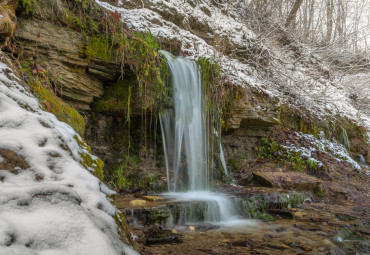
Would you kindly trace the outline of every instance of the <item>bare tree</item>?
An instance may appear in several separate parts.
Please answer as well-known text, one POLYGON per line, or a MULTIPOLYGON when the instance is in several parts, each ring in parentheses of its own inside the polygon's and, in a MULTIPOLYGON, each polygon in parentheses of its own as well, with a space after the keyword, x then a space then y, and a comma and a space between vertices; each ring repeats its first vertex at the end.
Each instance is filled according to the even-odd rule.
POLYGON ((303 2, 303 0, 296 0, 291 10, 290 11, 285 24, 285 27, 290 27, 293 21, 294 22, 296 18, 296 15, 299 9, 303 2))

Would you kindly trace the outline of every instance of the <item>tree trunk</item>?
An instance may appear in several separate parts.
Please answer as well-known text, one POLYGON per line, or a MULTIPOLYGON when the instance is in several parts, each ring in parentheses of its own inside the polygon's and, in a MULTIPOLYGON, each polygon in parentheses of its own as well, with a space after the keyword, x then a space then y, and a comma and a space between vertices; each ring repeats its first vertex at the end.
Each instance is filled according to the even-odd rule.
POLYGON ((331 39, 332 32, 333 28, 333 13, 334 5, 333 0, 327 0, 327 19, 327 30, 326 39, 327 43, 330 43, 331 39))
POLYGON ((294 20, 295 20, 296 16, 297 13, 299 9, 303 2, 303 0, 296 0, 290 12, 289 13, 288 17, 285 24, 285 27, 289 28, 294 20))

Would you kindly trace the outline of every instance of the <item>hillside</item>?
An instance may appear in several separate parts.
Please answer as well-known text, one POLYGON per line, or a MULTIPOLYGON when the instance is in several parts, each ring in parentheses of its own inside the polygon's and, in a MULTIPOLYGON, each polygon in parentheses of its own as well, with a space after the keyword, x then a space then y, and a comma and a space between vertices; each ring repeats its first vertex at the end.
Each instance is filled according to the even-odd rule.
MULTIPOLYGON (((370 217, 370 58, 367 50, 355 50, 349 47, 352 37, 347 37, 348 46, 340 40, 340 9, 332 8, 332 15, 336 14, 334 34, 311 30, 303 31, 300 26, 313 26, 306 24, 309 2, 312 13, 317 1, 306 0, 295 18, 283 16, 295 9, 291 5, 300 1, 147 0, 3 0, 0 7, 0 254, 301 254, 368 254, 370 247, 369 221, 370 217), (282 1, 286 5, 279 15, 273 12, 282 1), (295 28, 287 26, 293 21, 295 28)), ((336 0, 339 7, 344 2, 336 0)))

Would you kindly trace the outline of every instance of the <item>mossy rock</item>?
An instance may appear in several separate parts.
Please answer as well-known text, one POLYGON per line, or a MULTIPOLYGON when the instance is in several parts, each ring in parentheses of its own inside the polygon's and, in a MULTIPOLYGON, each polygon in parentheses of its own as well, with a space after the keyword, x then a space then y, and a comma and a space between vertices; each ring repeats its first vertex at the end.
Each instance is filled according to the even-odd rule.
POLYGON ((94 58, 98 58, 105 61, 111 62, 115 62, 115 57, 113 53, 117 51, 111 49, 111 44, 109 41, 108 37, 107 37, 103 35, 99 35, 99 36, 90 37, 85 48, 85 54, 88 59, 94 58))
POLYGON ((132 79, 127 80, 121 80, 106 88, 103 97, 95 103, 94 108, 97 112, 114 113, 123 114, 128 112, 133 104, 133 100, 136 87, 136 81, 132 79))
POLYGON ((68 124, 80 135, 84 135, 85 129, 85 124, 84 119, 80 113, 74 108, 68 104, 64 102, 59 98, 47 89, 42 86, 37 86, 32 88, 41 98, 41 100, 44 110, 50 112, 55 115, 57 119, 68 124))
POLYGON ((80 152, 81 160, 80 162, 82 166, 88 170, 93 172, 94 175, 102 181, 104 178, 104 173, 103 171, 104 163, 102 160, 95 156, 91 154, 91 149, 82 138, 76 135, 75 134, 74 138, 77 142, 82 150, 82 152, 80 152))

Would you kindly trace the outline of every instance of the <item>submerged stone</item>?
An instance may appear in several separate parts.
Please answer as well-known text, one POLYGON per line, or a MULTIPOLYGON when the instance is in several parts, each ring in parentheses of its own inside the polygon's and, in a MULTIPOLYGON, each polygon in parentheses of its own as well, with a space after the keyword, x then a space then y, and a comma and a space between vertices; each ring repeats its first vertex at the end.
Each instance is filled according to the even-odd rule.
POLYGON ((138 199, 139 200, 134 200, 130 201, 130 205, 136 206, 140 206, 146 204, 147 201, 146 200, 142 200, 138 199))

